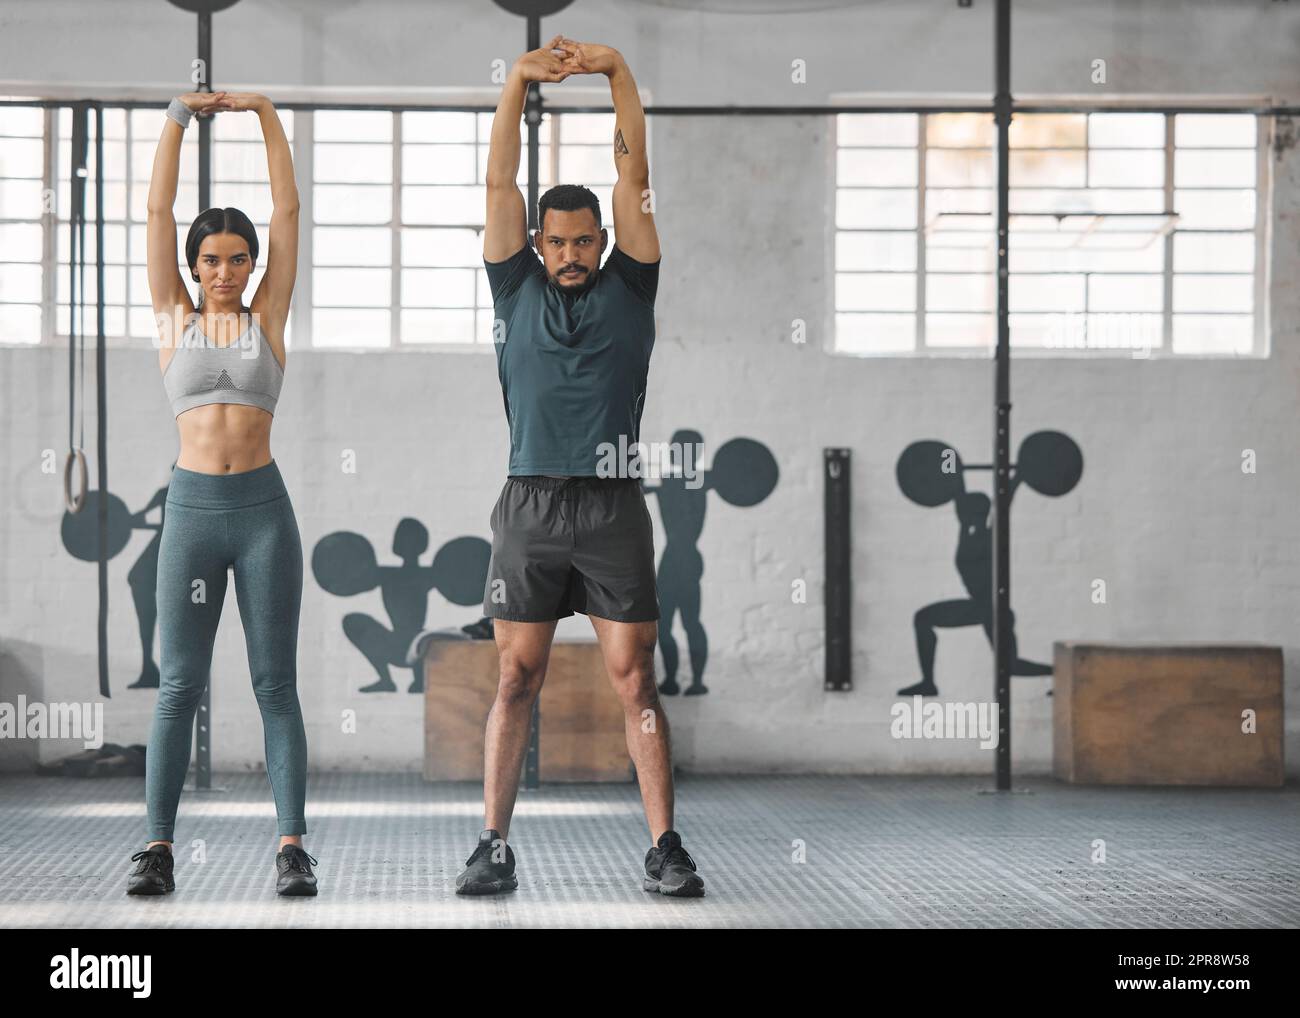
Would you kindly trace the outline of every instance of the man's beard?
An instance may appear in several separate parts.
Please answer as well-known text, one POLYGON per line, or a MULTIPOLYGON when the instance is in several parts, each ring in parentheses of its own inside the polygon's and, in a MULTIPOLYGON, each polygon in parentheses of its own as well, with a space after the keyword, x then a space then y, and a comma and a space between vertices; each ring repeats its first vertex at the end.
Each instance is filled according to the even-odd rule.
POLYGON ((595 284, 598 270, 587 270, 583 276, 581 284, 576 285, 570 284, 562 284, 560 275, 556 274, 550 277, 551 284, 561 293, 571 297, 581 296, 591 289, 595 284))

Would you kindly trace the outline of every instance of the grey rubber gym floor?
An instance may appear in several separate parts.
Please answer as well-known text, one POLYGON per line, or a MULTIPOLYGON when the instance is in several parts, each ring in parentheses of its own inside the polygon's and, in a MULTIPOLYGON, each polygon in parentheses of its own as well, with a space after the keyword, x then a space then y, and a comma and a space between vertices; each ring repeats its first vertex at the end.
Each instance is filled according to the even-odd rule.
POLYGON ((553 785, 521 793, 510 836, 521 887, 510 895, 473 899, 454 895, 454 880, 481 830, 481 785, 427 784, 418 775, 312 774, 309 779, 307 850, 319 859, 320 895, 314 899, 280 899, 274 895, 274 815, 265 774, 218 774, 222 792, 184 793, 177 825, 176 892, 160 898, 132 898, 124 894, 130 855, 144 846, 143 780, 0 777, 0 927, 906 927, 1293 928, 1300 922, 1296 859, 1300 835, 1300 788, 1293 782, 1281 791, 1070 787, 1046 778, 1021 778, 1010 793, 993 792, 991 777, 678 777, 676 825, 706 882, 707 897, 680 901, 641 890, 642 865, 649 838, 635 785, 553 785))

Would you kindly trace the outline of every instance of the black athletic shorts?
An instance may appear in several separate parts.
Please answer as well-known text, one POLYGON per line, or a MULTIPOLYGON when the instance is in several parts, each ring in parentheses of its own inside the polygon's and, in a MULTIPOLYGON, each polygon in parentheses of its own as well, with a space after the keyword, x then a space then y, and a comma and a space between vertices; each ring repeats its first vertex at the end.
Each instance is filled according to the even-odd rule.
POLYGON ((483 609, 489 617, 514 621, 550 621, 580 613, 622 622, 658 621, 659 617, 652 524, 639 479, 631 478, 508 476, 490 518, 493 539, 483 609))

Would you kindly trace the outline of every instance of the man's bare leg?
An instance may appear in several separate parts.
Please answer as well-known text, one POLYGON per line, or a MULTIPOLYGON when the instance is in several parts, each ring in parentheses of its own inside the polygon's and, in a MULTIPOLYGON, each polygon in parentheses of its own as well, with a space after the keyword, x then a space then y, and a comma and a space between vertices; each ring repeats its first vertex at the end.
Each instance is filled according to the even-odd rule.
POLYGON ((497 619, 494 623, 494 633, 499 656, 499 681, 497 693, 486 723, 484 781, 485 829, 495 829, 508 843, 508 830, 517 796, 523 759, 526 752, 533 706, 543 684, 556 622, 516 622, 497 619))
POLYGON ((669 722, 660 704, 654 670, 654 657, 658 628, 658 622, 625 623, 589 616, 601 646, 607 673, 624 709, 627 746, 635 765, 652 844, 657 844, 662 833, 673 828, 674 799, 669 722))

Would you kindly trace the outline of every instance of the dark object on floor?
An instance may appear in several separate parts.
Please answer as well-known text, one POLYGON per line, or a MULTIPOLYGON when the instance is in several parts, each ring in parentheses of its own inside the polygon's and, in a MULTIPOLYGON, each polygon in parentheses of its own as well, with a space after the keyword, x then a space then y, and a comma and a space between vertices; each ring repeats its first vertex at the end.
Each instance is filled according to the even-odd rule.
POLYGON ((452 627, 435 630, 421 630, 412 641, 407 651, 406 664, 410 666, 417 666, 424 657, 431 643, 436 640, 446 641, 473 640, 490 640, 494 638, 493 621, 491 617, 483 617, 478 621, 458 628, 452 627))
POLYGON ((100 747, 65 757, 51 764, 36 764, 35 771, 42 776, 89 778, 124 776, 144 776, 146 746, 140 745, 124 746, 106 742, 100 747))

